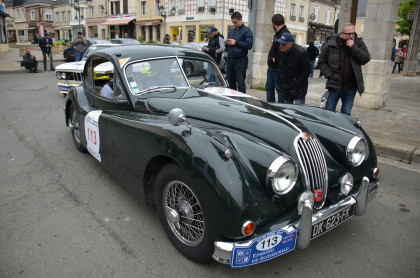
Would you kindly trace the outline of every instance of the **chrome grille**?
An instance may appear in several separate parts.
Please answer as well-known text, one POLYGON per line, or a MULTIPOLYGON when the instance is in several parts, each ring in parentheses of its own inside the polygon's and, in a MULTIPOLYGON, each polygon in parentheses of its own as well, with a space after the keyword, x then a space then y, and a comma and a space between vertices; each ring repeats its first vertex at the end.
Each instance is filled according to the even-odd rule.
POLYGON ((326 161, 323 152, 319 143, 316 139, 310 137, 307 139, 299 137, 297 141, 297 152, 299 160, 306 178, 307 186, 313 191, 318 189, 322 189, 322 201, 315 202, 314 207, 316 209, 322 208, 325 202, 327 194, 328 185, 328 181, 326 161))

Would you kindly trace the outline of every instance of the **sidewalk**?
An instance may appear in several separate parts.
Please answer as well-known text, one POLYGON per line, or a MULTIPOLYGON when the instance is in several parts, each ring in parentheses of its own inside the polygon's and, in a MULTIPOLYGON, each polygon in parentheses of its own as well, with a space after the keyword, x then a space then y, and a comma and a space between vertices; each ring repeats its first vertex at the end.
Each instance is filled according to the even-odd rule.
MULTIPOLYGON (((20 63, 23 59, 22 56, 19 56, 19 48, 15 47, 10 47, 9 45, 9 50, 6 52, 0 52, 0 74, 17 73, 29 73, 24 67, 21 67, 20 63)), ((43 57, 42 52, 38 46, 33 44, 28 46, 24 45, 20 46, 23 48, 27 47, 31 48, 31 54, 37 58, 38 64, 38 71, 41 72, 43 71, 43 57)), ((62 52, 57 52, 53 57, 53 63, 54 67, 57 65, 65 62, 62 52)), ((49 71, 49 65, 47 62, 47 68, 49 71)))
MULTIPOLYGON (((420 163, 420 111, 419 107, 420 101, 420 73, 418 72, 416 77, 405 77, 398 74, 391 75, 391 82, 387 105, 385 108, 376 110, 357 107, 353 107, 352 116, 362 121, 362 125, 373 141, 378 155, 385 157, 389 157, 403 161, 407 163, 420 163)), ((26 73, 29 72, 19 65, 23 57, 19 57, 19 48, 10 48, 8 52, 4 52, 0 53, 0 74, 13 73, 26 73)), ((309 79, 309 86, 306 104, 319 106, 321 96, 325 89, 326 78, 318 78, 319 74, 319 70, 315 70, 314 78, 309 79)), ((250 89, 248 93, 262 100, 266 100, 266 95, 265 91, 250 89)), ((36 56, 39 62, 38 69, 42 70, 42 52, 33 48, 32 54, 36 56)), ((57 53, 54 57, 54 66, 65 62, 61 53, 57 53)), ((339 112, 340 107, 336 108, 339 112)))

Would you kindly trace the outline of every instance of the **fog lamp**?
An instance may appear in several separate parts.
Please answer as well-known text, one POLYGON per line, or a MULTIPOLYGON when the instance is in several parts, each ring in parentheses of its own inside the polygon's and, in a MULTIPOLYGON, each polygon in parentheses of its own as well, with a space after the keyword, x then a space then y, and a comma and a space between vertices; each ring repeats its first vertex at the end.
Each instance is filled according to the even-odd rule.
POLYGON ((351 190, 352 190, 354 182, 353 176, 349 173, 347 173, 342 177, 340 178, 339 182, 340 186, 340 190, 343 195, 348 195, 351 190))

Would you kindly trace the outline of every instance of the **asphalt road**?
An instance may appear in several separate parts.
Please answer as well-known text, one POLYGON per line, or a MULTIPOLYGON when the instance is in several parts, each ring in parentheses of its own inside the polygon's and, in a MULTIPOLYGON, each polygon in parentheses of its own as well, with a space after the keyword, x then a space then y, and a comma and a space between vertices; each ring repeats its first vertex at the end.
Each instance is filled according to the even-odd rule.
POLYGON ((308 249, 295 251, 265 263, 244 269, 233 269, 215 262, 196 264, 187 260, 173 248, 163 231, 154 208, 141 206, 91 155, 79 153, 75 148, 69 131, 65 126, 63 111, 64 97, 57 92, 54 72, 37 74, 18 74, 0 75, 0 277, 240 277, 244 276, 277 277, 419 277, 420 253, 420 194, 419 190, 420 170, 408 165, 388 160, 380 163, 382 183, 378 196, 369 206, 367 213, 361 217, 354 217, 323 236, 312 241, 308 249))

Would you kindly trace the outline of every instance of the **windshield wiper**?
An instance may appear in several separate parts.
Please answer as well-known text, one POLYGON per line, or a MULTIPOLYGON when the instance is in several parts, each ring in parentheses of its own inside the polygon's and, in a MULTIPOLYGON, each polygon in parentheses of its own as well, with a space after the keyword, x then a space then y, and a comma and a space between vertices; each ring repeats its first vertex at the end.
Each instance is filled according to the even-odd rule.
POLYGON ((167 85, 165 86, 156 86, 150 87, 147 89, 141 92, 142 93, 146 93, 156 91, 158 91, 162 89, 173 89, 175 93, 176 91, 177 90, 175 85, 167 85))

